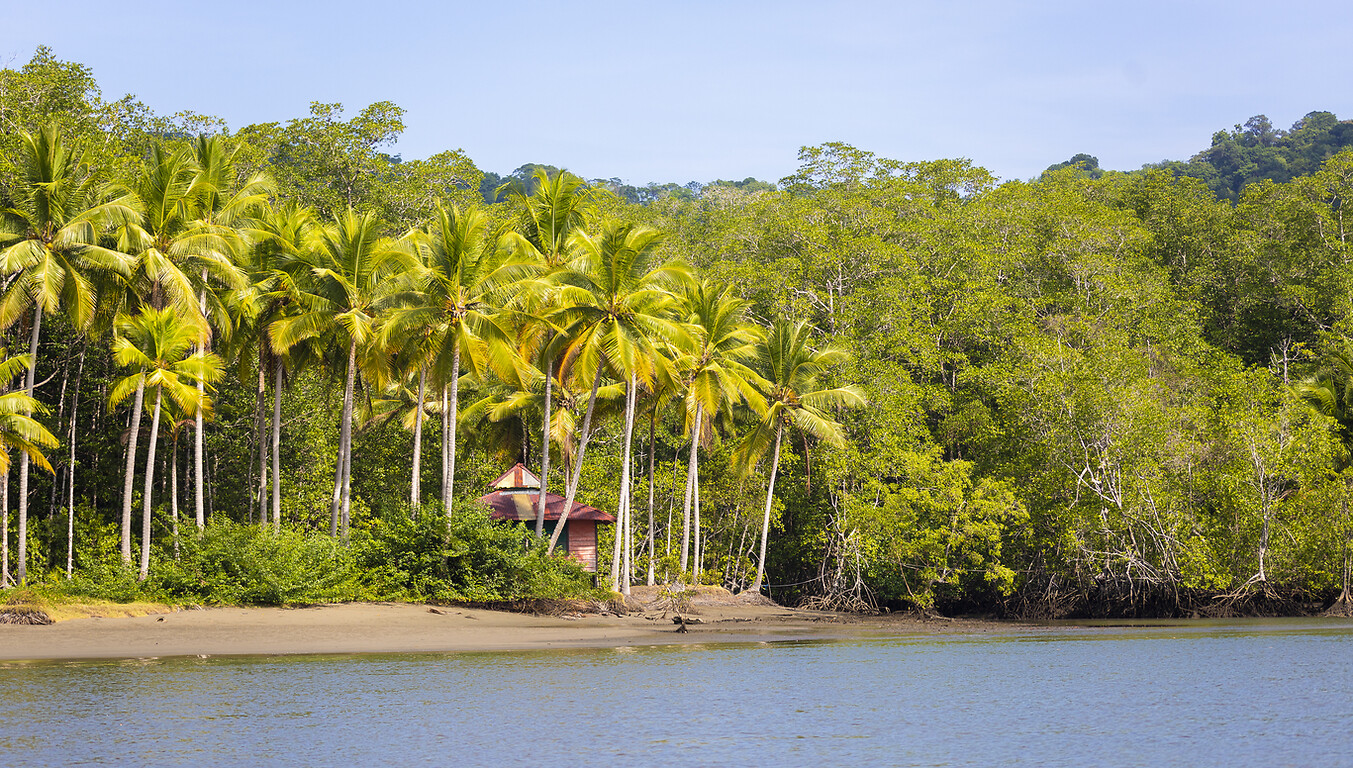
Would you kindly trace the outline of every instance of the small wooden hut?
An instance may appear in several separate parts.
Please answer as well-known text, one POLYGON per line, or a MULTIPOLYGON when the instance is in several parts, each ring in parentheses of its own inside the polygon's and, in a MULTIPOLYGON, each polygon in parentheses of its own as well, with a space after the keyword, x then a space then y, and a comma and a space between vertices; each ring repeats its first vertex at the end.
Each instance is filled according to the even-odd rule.
MULTIPOLYGON (((478 500, 491 508, 491 518, 517 521, 533 526, 537 516, 537 507, 540 496, 540 479, 528 469, 519 463, 492 482, 490 492, 478 500)), ((614 524, 616 520, 614 516, 575 500, 558 543, 568 554, 581 562, 587 571, 595 573, 597 565, 597 525, 602 524, 614 524)), ((551 536, 563 512, 566 499, 554 493, 546 493, 545 536, 551 536)))

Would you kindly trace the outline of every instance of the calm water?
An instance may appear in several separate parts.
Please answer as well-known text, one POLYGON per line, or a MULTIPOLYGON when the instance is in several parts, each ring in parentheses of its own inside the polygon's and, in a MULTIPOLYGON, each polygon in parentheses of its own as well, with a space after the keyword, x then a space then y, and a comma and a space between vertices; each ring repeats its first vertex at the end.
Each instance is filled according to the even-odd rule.
POLYGON ((225 658, 0 665, 0 765, 297 765, 320 766, 437 765, 532 766, 536 765, 1201 766, 1353 766, 1353 624, 1323 621, 1285 621, 1180 626, 1052 628, 988 636, 476 654, 225 658))

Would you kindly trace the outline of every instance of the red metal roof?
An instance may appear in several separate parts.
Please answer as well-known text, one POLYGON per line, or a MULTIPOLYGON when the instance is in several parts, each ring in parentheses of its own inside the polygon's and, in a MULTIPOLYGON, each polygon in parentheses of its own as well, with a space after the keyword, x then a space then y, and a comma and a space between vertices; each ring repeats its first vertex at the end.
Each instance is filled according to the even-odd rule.
MULTIPOLYGON (((497 490, 480 497, 479 501, 492 508, 491 518, 519 521, 535 521, 540 491, 536 490, 513 489, 515 490, 497 490)), ((616 523, 615 517, 593 507, 575 501, 568 520, 589 520, 601 523, 616 523)), ((553 493, 547 493, 545 520, 556 521, 560 518, 566 499, 553 493)))
MULTIPOLYGON (((538 477, 519 463, 491 483, 493 490, 478 500, 492 508, 492 519, 502 519, 520 521, 534 521, 536 516, 540 484, 538 477)), ((614 516, 575 500, 569 520, 588 520, 605 523, 616 523, 614 516)), ((547 493, 545 520, 557 522, 567 500, 556 494, 547 493)))

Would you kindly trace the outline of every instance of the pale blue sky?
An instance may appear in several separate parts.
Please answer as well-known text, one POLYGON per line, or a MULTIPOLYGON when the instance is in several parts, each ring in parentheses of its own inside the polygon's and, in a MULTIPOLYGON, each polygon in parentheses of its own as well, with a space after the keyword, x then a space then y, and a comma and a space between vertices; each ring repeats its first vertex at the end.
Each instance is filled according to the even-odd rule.
POLYGON ((506 173, 527 161, 561 165, 587 177, 617 177, 635 183, 755 177, 773 181, 794 171, 799 146, 839 140, 902 161, 964 156, 1004 178, 1027 178, 1079 151, 1095 154, 1105 168, 1132 169, 1159 159, 1183 159, 1206 146, 1212 133, 1264 112, 1281 128, 1315 109, 1353 119, 1353 92, 1346 83, 1353 68, 1353 16, 1345 2, 899 2, 348 2, 88 2, 0 3, 0 62, 20 67, 40 43, 92 68, 108 99, 132 92, 160 113, 188 109, 221 116, 233 127, 305 116, 311 101, 341 101, 351 115, 372 101, 391 100, 406 109, 406 131, 395 150, 409 160, 460 147, 483 169, 506 173))

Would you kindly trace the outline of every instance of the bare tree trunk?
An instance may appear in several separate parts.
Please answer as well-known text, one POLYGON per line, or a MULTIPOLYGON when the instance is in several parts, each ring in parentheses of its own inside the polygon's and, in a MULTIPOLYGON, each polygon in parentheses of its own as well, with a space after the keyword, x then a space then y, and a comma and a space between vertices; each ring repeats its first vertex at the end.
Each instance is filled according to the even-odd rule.
MULTIPOLYGON (((355 340, 350 343, 345 386, 340 421, 340 441, 336 465, 334 489, 331 504, 331 517, 330 536, 339 535, 339 513, 344 504, 345 475, 347 468, 346 456, 349 450, 350 442, 353 396, 353 389, 355 381, 356 353, 356 344, 355 340)), ((346 537, 346 526, 342 533, 346 537)))
POLYGON ((449 407, 450 411, 448 416, 450 431, 448 438, 448 462, 446 484, 444 499, 444 515, 450 516, 452 508, 454 489, 454 478, 456 459, 456 443, 458 396, 458 381, 460 369, 460 341, 458 337, 453 343, 452 352, 452 369, 449 394, 449 407))
POLYGON ((157 386, 154 404, 143 490, 143 515, 142 524, 139 581, 147 580, 150 553, 153 495, 154 465, 158 434, 158 429, 161 410, 161 388, 157 386))
POLYGON ((602 366, 599 364, 596 370, 580 435, 577 454, 572 466, 572 475, 566 490, 566 501, 555 529, 552 534, 547 550, 547 555, 552 552, 565 528, 568 517, 570 515, 580 481, 581 471, 587 445, 590 438, 591 424, 595 407, 596 397, 602 375, 602 366))
POLYGON ((1264 509, 1263 522, 1260 541, 1258 547, 1258 573, 1255 579, 1260 582, 1266 582, 1266 557, 1270 535, 1270 527, 1271 514, 1267 504, 1264 509))
POLYGON ((692 489, 696 481, 697 465, 697 455, 702 416, 702 404, 697 404, 696 414, 691 434, 692 441, 688 463, 687 483, 683 501, 683 530, 680 569, 683 575, 688 571, 690 561, 692 489))
POLYGON ((420 365, 419 370, 418 390, 415 408, 415 422, 413 440, 413 448, 410 493, 411 515, 416 519, 420 508, 422 427, 423 419, 423 409, 425 394, 426 366, 420 365))
MULTIPOLYGON (((16 575, 18 584, 26 584, 28 484, 30 459, 27 452, 20 452, 19 486, 18 493, 18 530, 16 575)), ((39 336, 43 311, 41 300, 35 303, 34 317, 30 337, 30 354, 32 358, 26 376, 25 390, 30 398, 34 396, 36 367, 38 359, 39 336)))
POLYGON ((537 538, 543 537, 546 509, 546 499, 550 465, 551 439, 550 430, 551 426, 552 386, 552 361, 548 355, 544 358, 545 388, 543 430, 543 442, 540 484, 540 494, 538 499, 535 532, 537 538))
POLYGON ((127 454, 122 504, 120 549, 123 563, 131 564, 131 513, 133 490, 133 482, 140 421, 144 396, 144 374, 135 393, 127 446, 127 454))
POLYGON ((761 534, 760 551, 756 577, 751 591, 760 592, 764 578, 766 554, 774 487, 777 474, 780 455, 783 426, 777 424, 777 437, 770 467, 770 473, 761 534))
POLYGON ((278 356, 275 360, 273 417, 272 424, 272 473, 273 477, 272 492, 272 509, 273 527, 275 532, 280 532, 280 509, 281 503, 280 480, 280 437, 283 375, 284 371, 282 359, 278 356))

